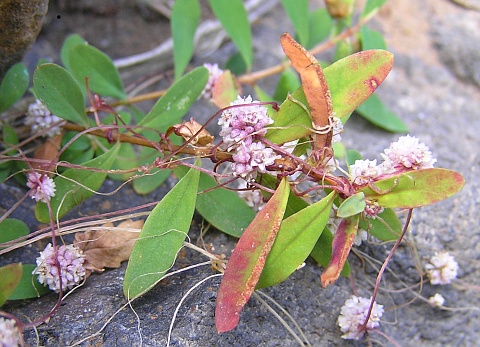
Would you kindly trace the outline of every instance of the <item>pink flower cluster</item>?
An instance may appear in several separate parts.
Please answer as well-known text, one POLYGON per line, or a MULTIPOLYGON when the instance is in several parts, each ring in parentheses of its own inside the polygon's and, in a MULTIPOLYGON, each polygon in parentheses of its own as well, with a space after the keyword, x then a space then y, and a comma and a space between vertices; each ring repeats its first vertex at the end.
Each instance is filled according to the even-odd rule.
POLYGON ((48 287, 55 292, 59 292, 61 287, 65 291, 80 283, 83 279, 86 273, 84 265, 85 260, 85 256, 81 250, 73 245, 63 245, 59 247, 57 253, 50 243, 44 250, 45 251, 40 252, 40 256, 36 259, 37 267, 33 272, 33 274, 38 274, 38 281, 48 287), (56 266, 57 260, 60 268, 60 275, 56 266))
POLYGON ((409 170, 417 170, 421 169, 432 168, 436 160, 429 149, 424 143, 420 143, 418 138, 408 135, 400 137, 398 141, 393 143, 386 149, 382 155, 384 162, 377 166, 376 160, 357 160, 354 164, 350 166, 350 171, 351 181, 358 186, 366 185, 369 181, 377 178, 382 175, 388 175, 403 172, 409 170))
POLYGON ((30 196, 38 202, 40 201, 47 202, 55 195, 55 190, 56 190, 54 181, 49 177, 45 174, 40 174, 34 171, 32 171, 27 174, 27 187, 31 188, 30 196))
POLYGON ((268 116, 266 107, 254 104, 258 101, 252 101, 251 95, 245 98, 239 97, 230 105, 239 107, 231 107, 223 111, 218 123, 222 128, 219 134, 223 137, 223 141, 227 146, 229 150, 234 150, 232 169, 235 175, 247 178, 252 178, 257 171, 265 174, 267 166, 274 164, 275 159, 281 158, 270 148, 266 148, 264 144, 258 141, 267 131, 266 126, 273 123, 273 120, 268 116))

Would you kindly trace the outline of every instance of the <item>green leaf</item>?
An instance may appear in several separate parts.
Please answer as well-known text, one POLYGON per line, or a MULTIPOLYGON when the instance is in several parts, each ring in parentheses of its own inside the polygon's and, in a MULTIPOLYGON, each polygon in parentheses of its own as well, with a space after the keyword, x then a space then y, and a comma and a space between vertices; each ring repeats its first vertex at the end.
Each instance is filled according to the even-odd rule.
POLYGON ((273 99, 269 94, 256 84, 254 87, 254 90, 258 100, 262 102, 269 102, 273 99))
POLYGON ((242 1, 240 0, 231 0, 227 1, 223 0, 209 0, 209 4, 218 20, 219 20, 223 27, 237 47, 241 54, 247 66, 248 71, 251 67, 253 62, 253 57, 252 40, 249 21, 248 20, 248 15, 242 1))
MULTIPOLYGON (((137 178, 133 182, 133 188, 136 193, 142 195, 146 195, 152 192, 158 188, 170 175, 172 171, 168 169, 154 169, 147 174, 137 178)), ((139 160, 139 165, 148 165, 154 162, 155 158, 159 156, 158 150, 152 148, 142 147, 140 151, 139 160)))
POLYGON ((29 85, 30 77, 27 69, 24 63, 17 63, 12 66, 7 72, 3 78, 0 85, 0 113, 6 110, 21 98, 25 93, 29 85))
MULTIPOLYGON (((317 263, 323 267, 327 266, 332 256, 332 249, 333 235, 329 228, 325 227, 320 237, 314 247, 310 255, 317 263)), ((350 264, 346 261, 340 276, 348 277, 350 274, 350 264)))
POLYGON ((393 65, 393 54, 387 51, 381 50, 370 50, 356 53, 338 61, 330 66, 324 69, 326 79, 332 95, 333 108, 338 118, 342 118, 348 115, 370 96, 383 81, 390 71, 393 65))
POLYGON ((5 218, 0 224, 0 244, 8 242, 29 234, 30 231, 27 225, 22 221, 18 219, 12 218, 5 218))
MULTIPOLYGON (((99 189, 106 177, 106 173, 87 169, 90 168, 105 170, 110 169, 118 154, 120 144, 118 143, 108 151, 101 155, 83 164, 87 168, 82 170, 78 169, 67 169, 62 176, 57 176, 54 180, 56 187, 55 196, 51 198, 50 202, 54 218, 60 218, 73 208, 94 194, 95 191, 99 189)), ((41 222, 45 223, 51 220, 48 210, 47 204, 43 202, 38 202, 35 209, 35 216, 41 222)))
POLYGON ((367 0, 367 2, 361 15, 361 19, 362 18, 372 17, 380 8, 387 0, 367 0))
POLYGON ((461 174, 450 170, 438 168, 432 168, 428 169, 414 170, 397 176, 378 181, 374 183, 375 191, 368 186, 360 190, 365 193, 366 198, 376 202, 381 206, 387 208, 414 208, 432 204, 445 199, 457 193, 463 186, 465 181, 461 174))
MULTIPOLYGON (((347 116, 373 93, 376 88, 382 83, 393 65, 393 53, 381 50, 372 50, 356 53, 338 61, 323 70, 332 96, 333 108, 337 117, 342 118, 347 116)), ((277 143, 283 143, 307 136, 311 133, 312 120, 308 112, 308 104, 301 86, 281 104, 279 112, 271 116, 275 122, 271 127, 282 127, 282 129, 272 129, 268 131, 266 137, 271 141, 277 143)))
POLYGON ((62 63, 67 70, 71 71, 70 60, 69 55, 72 48, 78 45, 86 45, 87 43, 80 35, 76 34, 70 34, 65 40, 62 46, 60 55, 62 63))
POLYGON ((234 75, 239 76, 243 74, 247 71, 247 66, 240 52, 236 52, 229 57, 223 68, 225 70, 229 70, 234 75))
POLYGON ((136 193, 140 195, 145 195, 149 194, 155 190, 163 184, 167 178, 171 175, 172 171, 168 169, 153 169, 149 174, 135 179, 133 182, 133 188, 136 193))
POLYGON ((293 69, 287 67, 280 76, 279 80, 276 87, 273 97, 277 101, 286 99, 288 94, 298 89, 301 84, 297 74, 293 69))
POLYGON ((306 49, 310 49, 314 47, 314 46, 328 38, 333 26, 333 19, 325 8, 321 8, 309 13, 308 21, 309 25, 309 43, 305 47, 306 49))
MULTIPOLYGON (((256 214, 251 207, 249 207, 243 199, 234 191, 219 187, 215 179, 204 173, 200 173, 199 192, 205 191, 215 187, 217 188, 201 194, 197 195, 196 209, 212 226, 225 233, 235 237, 240 237, 255 217, 256 214)), ((183 176, 186 171, 186 167, 180 166, 174 170, 176 175, 183 176)))
POLYGON ((88 77, 88 83, 90 90, 103 96, 109 96, 121 99, 126 99, 126 94, 117 69, 110 58, 105 54, 93 46, 85 45, 76 45, 69 50, 68 60, 73 74, 84 91, 85 82, 85 78, 88 77))
POLYGON ((341 218, 346 218, 357 214, 363 212, 366 207, 365 196, 363 192, 357 192, 357 193, 349 197, 343 201, 339 207, 337 212, 337 216, 341 218))
POLYGON ((360 35, 362 44, 362 50, 379 49, 387 50, 387 46, 382 34, 379 32, 369 28, 366 26, 362 26, 360 31, 360 35))
POLYGON ((14 264, 10 264, 0 267, 0 278, 2 279, 0 282, 0 305, 1 307, 10 296, 20 281, 22 274, 22 263, 16 263, 14 264))
POLYGON ((201 9, 198 0, 184 0, 180 1, 175 1, 172 9, 171 18, 171 28, 174 47, 174 53, 173 51, 174 61, 175 79, 180 78, 193 55, 194 47, 194 37, 196 29, 200 21, 201 9))
POLYGON ((234 329, 238 324, 241 311, 253 292, 260 276, 266 260, 281 224, 289 194, 289 182, 284 178, 275 192, 265 206, 260 210, 255 218, 239 240, 229 260, 217 294, 216 311, 215 309, 216 328, 219 333, 234 329))
POLYGON ((66 69, 54 64, 43 64, 36 68, 33 78, 33 82, 36 95, 49 110, 57 116, 71 122, 87 127, 90 125, 85 111, 85 106, 82 92, 77 82, 66 69))
POLYGON ((9 175, 10 175, 10 168, 1 168, 0 166, 0 183, 4 183, 9 175))
POLYGON ((33 275, 32 273, 37 266, 34 264, 22 264, 23 272, 20 280, 14 291, 12 293, 8 298, 8 300, 18 300, 34 298, 40 297, 40 296, 51 292, 49 288, 42 285, 38 282, 38 275, 33 275))
POLYGON ((159 281, 175 262, 178 252, 181 248, 189 230, 195 207, 199 178, 199 170, 191 169, 157 205, 147 219, 137 240, 134 245, 125 275, 123 286, 124 295, 129 299, 135 298, 147 292, 159 281))
MULTIPOLYGON (((117 156, 114 162, 111 167, 112 170, 129 170, 138 167, 137 155, 134 148, 132 144, 128 143, 121 143, 119 151, 117 156)), ((125 181, 129 178, 134 175, 134 171, 129 173, 117 174, 108 174, 108 177, 113 180, 125 181)))
POLYGON ((281 0, 282 4, 294 27, 298 36, 300 44, 306 46, 309 42, 309 21, 307 20, 309 16, 309 7, 308 0, 298 0, 294 1, 288 0, 281 0))
POLYGON ((351 55, 354 49, 352 42, 348 39, 347 39, 339 41, 336 45, 336 47, 335 52, 333 57, 333 61, 337 61, 347 57, 347 56, 351 55))
MULTIPOLYGON (((4 142, 1 144, 5 145, 6 149, 11 146, 7 145, 16 146, 19 142, 18 137, 16 133, 14 128, 9 125, 8 123, 4 123, 3 126, 2 133, 2 137, 1 141, 4 142)), ((6 155, 10 156, 14 155, 19 152, 16 150, 11 150, 6 152, 6 155)))
MULTIPOLYGON (((90 160, 94 157, 96 151, 92 148, 86 148, 88 149, 78 151, 76 150, 67 149, 66 151, 61 154, 60 159, 67 162, 71 164, 75 164, 80 165, 90 160)), ((64 173, 67 169, 62 167, 58 167, 58 172, 64 173)))
POLYGON ((360 115, 375 125, 383 129, 391 132, 402 133, 408 133, 408 128, 404 122, 393 112, 384 105, 376 94, 373 94, 364 102, 359 106, 356 110, 360 115))
POLYGON ((400 235, 402 231, 402 225, 396 213, 391 209, 385 209, 382 213, 378 214, 376 218, 368 218, 360 221, 359 228, 367 231, 372 235, 377 238, 383 241, 393 241, 397 240, 400 235))
POLYGON ((203 67, 198 67, 187 74, 174 83, 160 99, 156 103, 149 113, 137 124, 140 126, 152 128, 160 132, 165 132, 171 126, 181 121, 181 119, 187 112, 198 97, 207 83, 209 75, 208 70, 203 67))
POLYGON ((336 194, 332 192, 325 198, 305 208, 293 215, 285 219, 282 223, 279 231, 272 248, 268 256, 260 278, 257 285, 257 289, 275 285, 285 280, 302 264, 312 251, 327 223, 334 198, 336 194))

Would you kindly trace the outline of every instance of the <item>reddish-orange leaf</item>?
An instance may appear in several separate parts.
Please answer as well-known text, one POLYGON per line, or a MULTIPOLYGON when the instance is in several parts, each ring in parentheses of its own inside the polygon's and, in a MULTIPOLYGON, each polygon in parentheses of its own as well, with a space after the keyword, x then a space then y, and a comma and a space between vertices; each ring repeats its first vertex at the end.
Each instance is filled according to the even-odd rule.
POLYGON ((240 88, 234 77, 230 71, 226 69, 219 77, 215 83, 212 90, 212 100, 214 104, 220 108, 228 107, 232 101, 236 100, 237 95, 241 94, 240 88))
POLYGON ((47 139, 45 143, 39 146, 35 151, 34 155, 35 159, 39 159, 49 161, 51 161, 50 165, 41 163, 32 163, 32 168, 35 169, 50 171, 53 171, 59 150, 61 146, 61 142, 63 134, 60 134, 48 139, 47 139))
POLYGON ((248 301, 255 288, 269 253, 281 224, 289 194, 289 182, 284 178, 274 194, 245 231, 239 240, 230 258, 218 292, 215 314, 217 332, 222 333, 233 329, 238 325, 241 310, 248 301))
MULTIPOLYGON (((324 129, 329 123, 329 117, 333 115, 332 99, 325 76, 321 67, 317 60, 287 33, 284 33, 281 37, 281 45, 286 55, 291 61, 293 67, 297 70, 300 75, 305 95, 309 105, 314 126, 318 129, 324 129)), ((316 148, 321 149, 324 147, 330 147, 329 134, 320 134, 316 136, 316 148)))
POLYGON ((339 277, 341 273, 351 249, 357 232, 359 220, 359 216, 358 214, 350 218, 342 219, 334 236, 332 244, 332 257, 329 264, 327 266, 321 276, 321 283, 324 288, 335 282, 339 277))

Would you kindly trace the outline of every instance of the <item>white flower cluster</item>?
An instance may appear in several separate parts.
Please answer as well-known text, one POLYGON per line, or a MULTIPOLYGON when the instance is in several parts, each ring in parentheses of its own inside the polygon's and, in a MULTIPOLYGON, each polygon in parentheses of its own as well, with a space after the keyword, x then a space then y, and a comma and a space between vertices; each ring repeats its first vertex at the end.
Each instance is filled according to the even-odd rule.
POLYGON ((420 143, 418 138, 408 135, 400 137, 398 141, 393 143, 386 149, 382 155, 384 162, 378 165, 376 160, 357 160, 354 164, 350 166, 350 171, 351 181, 358 186, 366 185, 370 181, 382 175, 392 174, 409 170, 415 170, 428 168, 432 168, 436 160, 428 148, 424 143, 420 143))
POLYGON ((445 299, 444 298, 441 294, 437 293, 433 296, 432 296, 428 299, 429 303, 433 306, 441 306, 445 303, 445 299))
MULTIPOLYGON (((256 189, 249 189, 247 190, 238 190, 237 192, 242 199, 246 202, 248 206, 252 207, 256 212, 260 211, 265 205, 265 203, 263 200, 263 196, 260 190, 256 189)), ((238 187, 240 189, 248 188, 246 183, 244 180, 240 180, 238 187)))
POLYGON ((53 137, 54 136, 60 134, 61 130, 60 126, 51 126, 63 120, 53 114, 37 99, 35 102, 29 105, 25 121, 25 125, 30 126, 32 134, 48 129, 43 136, 53 137))
MULTIPOLYGON (((345 304, 342 306, 340 315, 338 318, 338 323, 343 333, 342 338, 345 339, 351 339, 358 340, 363 337, 365 331, 361 328, 366 320, 370 305, 372 299, 369 299, 353 295, 350 299, 346 300, 345 304)), ((377 328, 380 323, 380 319, 384 311, 383 306, 376 303, 374 303, 372 311, 366 326, 367 331, 377 328)))
POLYGON ((343 131, 344 127, 342 121, 337 117, 331 117, 330 119, 332 123, 333 129, 333 136, 332 141, 333 143, 337 142, 341 142, 342 136, 341 138, 341 134, 343 131))
POLYGON ((235 175, 247 178, 254 178, 256 171, 265 173, 267 166, 274 164, 275 159, 281 158, 270 148, 266 148, 264 144, 256 140, 267 133, 265 126, 273 123, 273 120, 268 116, 266 107, 251 104, 258 101, 252 101, 251 95, 245 98, 239 96, 230 106, 235 106, 242 105, 239 107, 233 107, 223 111, 218 123, 222 128, 220 132, 224 142, 230 150, 234 149, 232 169, 235 175))
POLYGON ((85 256, 82 251, 73 245, 61 245, 56 253, 54 249, 50 243, 44 250, 36 260, 37 267, 32 274, 38 274, 38 281, 56 292, 60 292, 60 282, 62 290, 70 289, 82 281, 86 273, 84 265, 85 260, 85 256), (56 267, 57 259, 61 271, 59 276, 57 265, 56 267))
POLYGON ((356 160, 354 164, 350 166, 350 170, 351 178, 353 183, 360 186, 368 184, 370 179, 374 179, 379 176, 382 172, 382 168, 378 165, 376 160, 371 161, 367 159, 368 160, 356 160))
POLYGON ((363 243, 362 242, 367 240, 368 238, 368 234, 366 230, 362 229, 358 229, 357 233, 355 236, 353 243, 355 246, 359 246, 363 243))
POLYGON ((20 345, 20 333, 18 329, 14 320, 12 319, 6 319, 0 316, 0 346, 5 347, 15 347, 20 345))
POLYGON ((405 168, 417 170, 428 168, 432 168, 434 163, 437 161, 432 155, 431 151, 429 149, 424 143, 420 143, 418 138, 408 135, 400 137, 398 141, 391 144, 389 148, 384 150, 384 154, 381 154, 385 161, 384 166, 392 171, 394 171, 399 168, 401 169, 405 168))
POLYGON ((458 265, 454 257, 447 252, 440 252, 442 253, 437 253, 431 258, 429 263, 424 266, 430 279, 430 283, 434 285, 438 284, 442 285, 451 283, 451 281, 457 277, 458 265))
POLYGON ((210 100, 212 97, 213 89, 218 79, 223 72, 223 70, 219 68, 218 64, 214 64, 206 63, 202 65, 209 70, 209 78, 206 85, 203 90, 200 96, 206 100, 210 100))
POLYGON ((39 201, 48 202, 55 194, 56 187, 54 181, 49 177, 45 174, 40 174, 34 171, 32 171, 27 174, 27 187, 31 188, 29 195, 38 202, 39 201))

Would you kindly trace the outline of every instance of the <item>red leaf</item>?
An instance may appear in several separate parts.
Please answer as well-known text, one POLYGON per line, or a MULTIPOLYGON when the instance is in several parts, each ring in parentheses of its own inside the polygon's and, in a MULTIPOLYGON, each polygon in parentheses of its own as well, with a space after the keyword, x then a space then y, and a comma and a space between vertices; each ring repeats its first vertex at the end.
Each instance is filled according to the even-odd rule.
POLYGON ((339 277, 341 273, 351 249, 357 232, 359 220, 359 216, 358 214, 350 218, 342 219, 334 236, 332 244, 332 257, 328 265, 321 276, 321 282, 323 287, 326 287, 336 281, 339 277))
POLYGON ((255 288, 269 253, 281 224, 289 194, 289 186, 288 181, 284 178, 274 194, 261 211, 260 211, 239 240, 230 258, 218 291, 215 315, 216 317, 216 326, 219 333, 228 331, 234 329, 238 324, 240 317, 240 313, 243 307, 248 301, 255 288))
MULTIPOLYGON (((332 99, 326 79, 322 69, 315 57, 311 54, 291 37, 288 33, 284 33, 281 37, 281 45, 286 55, 291 61, 293 67, 297 70, 300 75, 305 95, 310 107, 313 125, 321 130, 329 124, 329 117, 333 115, 333 110, 332 99)), ((315 149, 321 150, 325 147, 331 147, 331 131, 326 134, 316 134, 315 139, 315 149)))

